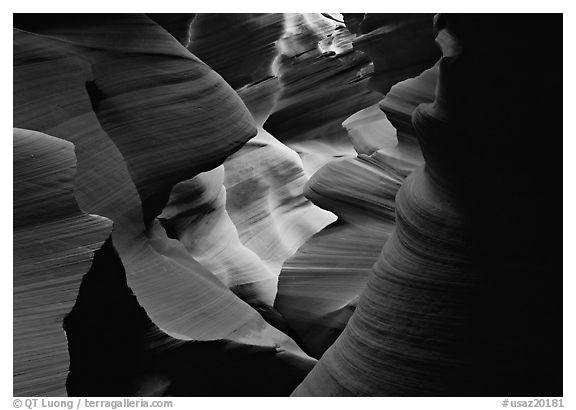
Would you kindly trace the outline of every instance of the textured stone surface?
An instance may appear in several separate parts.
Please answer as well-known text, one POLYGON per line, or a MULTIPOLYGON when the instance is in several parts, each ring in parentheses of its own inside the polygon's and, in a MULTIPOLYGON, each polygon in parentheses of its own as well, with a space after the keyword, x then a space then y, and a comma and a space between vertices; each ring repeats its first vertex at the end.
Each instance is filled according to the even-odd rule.
POLYGON ((434 45, 434 36, 432 24, 433 14, 370 13, 368 14, 344 14, 345 21, 350 30, 358 36, 354 41, 354 49, 368 54, 374 65, 374 74, 370 79, 369 87, 374 90, 386 95, 392 86, 398 82, 417 75, 432 65, 441 56, 438 50, 434 45), (398 46, 403 43, 407 46, 398 46))
POLYGON ((274 109, 282 91, 282 85, 277 77, 269 76, 278 51, 274 42, 285 34, 284 16, 280 14, 200 14, 192 21, 189 48, 219 71, 227 82, 236 87, 239 95, 248 108, 258 128, 258 133, 237 152, 226 159, 224 166, 177 185, 172 192, 171 201, 161 216, 169 230, 170 236, 180 239, 195 258, 212 272, 245 301, 258 306, 273 304, 276 293, 277 279, 282 265, 308 238, 334 220, 334 216, 312 204, 303 194, 304 185, 308 179, 303 169, 302 161, 296 152, 280 142, 261 127, 274 109))
POLYGON ((548 178, 533 166, 527 158, 553 158, 554 144, 538 144, 543 133, 560 134, 559 128, 551 125, 560 114, 560 53, 555 61, 533 61, 534 43, 523 41, 523 33, 539 26, 538 47, 545 47, 559 37, 558 16, 484 15, 439 15, 434 26, 444 55, 439 67, 439 82, 434 103, 420 105, 412 116, 427 164, 408 177, 396 199, 396 230, 385 245, 346 329, 293 394, 298 396, 363 395, 532 396, 562 394, 561 371, 562 364, 560 248, 554 238, 552 224, 539 225, 537 235, 530 221, 535 209, 544 209, 553 189, 544 187, 548 178), (545 88, 527 89, 527 79, 539 76, 548 79, 545 88), (520 116, 535 104, 547 112, 527 121, 520 116), (542 187, 536 198, 532 188, 542 187), (498 41, 508 47, 493 48, 498 41), (546 240, 535 240, 534 234, 546 240))
MULTIPOLYGON (((16 126, 34 129, 74 142, 78 159, 78 172, 74 186, 79 205, 85 211, 106 216, 114 222, 112 241, 121 261, 129 287, 154 324, 174 340, 208 340, 227 339, 274 349, 279 346, 311 362, 287 336, 265 322, 258 312, 236 296, 210 272, 192 258, 181 243, 169 238, 155 216, 160 213, 174 184, 219 165, 257 132, 253 119, 237 94, 215 73, 191 54, 167 32, 143 15, 111 15, 104 19, 83 14, 74 18, 54 16, 53 20, 17 19, 14 34, 14 121, 16 126)), ((47 394, 40 386, 34 385, 29 392, 35 394, 47 394)), ((75 293, 64 295, 72 300, 75 293)))
POLYGON ((16 395, 159 396, 332 396, 551 396, 562 396, 562 286, 558 204, 559 146, 553 137, 562 132, 561 16, 545 15, 491 15, 242 13, 236 14, 64 15, 14 15, 14 134, 14 391, 16 395))
POLYGON ((62 320, 73 306, 83 275, 89 270, 93 255, 112 230, 112 223, 108 219, 82 212, 74 198, 74 178, 76 170, 76 160, 72 143, 38 132, 14 128, 14 257, 13 290, 14 395, 32 396, 39 393, 52 396, 65 396, 64 384, 68 367, 67 341, 62 328, 62 320))
POLYGON ((339 221, 317 235, 285 263, 280 278, 278 295, 275 306, 285 317, 291 329, 291 333, 309 354, 319 358, 340 334, 354 311, 359 296, 365 285, 373 264, 377 261, 383 246, 393 230, 395 222, 395 196, 405 177, 424 162, 413 128, 405 125, 418 103, 432 101, 437 69, 433 68, 418 76, 395 85, 382 102, 360 111, 342 123, 358 152, 357 157, 330 162, 319 169, 308 182, 305 193, 315 204, 338 215, 339 221), (398 126, 398 132, 386 117, 391 117, 398 126))

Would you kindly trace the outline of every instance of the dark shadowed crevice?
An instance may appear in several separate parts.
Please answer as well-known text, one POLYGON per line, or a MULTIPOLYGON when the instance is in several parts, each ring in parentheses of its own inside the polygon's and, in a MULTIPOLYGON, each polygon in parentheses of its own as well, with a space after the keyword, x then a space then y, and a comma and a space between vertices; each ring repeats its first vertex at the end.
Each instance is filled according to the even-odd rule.
POLYGON ((272 348, 248 345, 227 341, 197 342, 177 340, 165 334, 153 324, 128 287, 123 266, 109 238, 100 250, 96 252, 92 267, 83 279, 75 306, 64 321, 70 357, 70 370, 67 380, 67 391, 70 396, 288 396, 312 368, 311 361, 301 359, 289 353, 272 348))

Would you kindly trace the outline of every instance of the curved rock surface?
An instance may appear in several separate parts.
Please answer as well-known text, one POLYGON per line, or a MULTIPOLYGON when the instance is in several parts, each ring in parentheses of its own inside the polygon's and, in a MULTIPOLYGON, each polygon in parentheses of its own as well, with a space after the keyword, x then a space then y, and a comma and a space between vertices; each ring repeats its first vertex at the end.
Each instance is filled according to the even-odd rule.
POLYGON ((241 13, 237 14, 197 14, 191 25, 189 49, 223 76, 226 81, 242 94, 249 88, 276 76, 282 80, 276 98, 278 102, 267 108, 271 115, 264 128, 283 143, 297 151, 303 160, 306 173, 310 176, 325 163, 343 155, 353 156, 354 152, 340 124, 348 115, 378 100, 378 95, 366 89, 367 76, 370 71, 370 61, 360 53, 352 51, 352 36, 342 23, 337 23, 316 13, 278 13, 258 14, 241 13))
POLYGON ((386 95, 394 84, 419 74, 437 61, 440 56, 438 48, 434 46, 434 36, 432 24, 433 14, 371 13, 367 14, 344 14, 344 20, 349 30, 357 35, 354 41, 354 49, 367 53, 374 64, 374 75, 370 78, 369 87, 374 90, 386 95), (410 46, 398 46, 403 43, 410 46))
POLYGON ((169 203, 161 216, 173 235, 183 241, 194 257, 215 274, 242 299, 257 306, 272 305, 276 294, 276 282, 283 262, 297 250, 308 238, 334 220, 335 216, 315 206, 302 195, 307 178, 302 168, 302 162, 298 155, 261 128, 278 100, 282 87, 277 77, 271 77, 262 68, 270 69, 277 53, 274 42, 284 33, 284 16, 280 14, 199 14, 193 20, 189 48, 218 69, 229 83, 238 87, 238 93, 248 108, 258 128, 258 134, 225 161, 224 166, 177 185, 169 203), (172 201, 177 201, 177 209, 173 206, 172 201))
POLYGON ((224 340, 214 341, 184 341, 170 337, 154 325, 129 289, 122 263, 111 242, 107 241, 96 254, 90 272, 83 278, 76 304, 65 320, 65 329, 69 344, 70 360, 70 372, 67 379, 67 392, 73 396, 287 396, 313 365, 314 361, 276 347, 251 345, 224 340))
POLYGON ((390 14, 267 14, 37 15, 14 16, 15 231, 14 308, 14 390, 16 395, 145 396, 331 396, 442 396, 562 396, 562 316, 559 236, 554 231, 562 222, 552 210, 558 171, 554 141, 541 138, 561 133, 561 51, 556 50, 562 22, 550 15, 436 15, 390 14), (546 49, 546 58, 533 54, 546 49))
POLYGON ((371 61, 363 54, 352 49, 352 37, 343 24, 318 24, 314 14, 308 15, 287 15, 286 31, 279 43, 280 54, 274 63, 276 75, 280 77, 283 89, 276 107, 264 125, 265 129, 285 144, 297 151, 302 157, 307 174, 311 175, 323 165, 338 157, 351 157, 356 154, 341 124, 344 119, 359 110, 377 102, 380 96, 366 88, 371 68, 371 61), (339 45, 328 47, 324 46, 327 40, 337 39, 341 31, 346 33, 339 45))
POLYGON ((218 278, 223 284, 248 303, 272 305, 276 292, 277 278, 262 261, 258 255, 243 245, 239 237, 237 229, 226 211, 226 190, 223 185, 224 179, 224 167, 220 166, 212 171, 205 172, 192 179, 177 184, 173 189, 168 203, 159 217, 169 236, 179 240, 196 260, 218 278))
POLYGON ((284 31, 284 13, 198 13, 190 25, 190 42, 188 49, 217 72, 235 89, 269 77, 272 73, 271 64, 277 53, 275 43, 282 35, 284 31))
POLYGON ((360 110, 345 120, 342 125, 346 130, 355 150, 359 154, 370 155, 382 148, 387 148, 396 146, 398 142, 396 135, 396 130, 382 111, 379 105, 375 104, 367 108, 360 110))
POLYGON ((380 255, 383 246, 393 230, 395 223, 395 196, 405 177, 424 162, 412 126, 395 129, 387 118, 389 114, 396 124, 404 124, 419 103, 429 102, 436 83, 435 79, 436 69, 432 68, 419 76, 396 84, 381 103, 360 111, 343 122, 359 155, 355 158, 330 162, 316 172, 306 186, 305 193, 315 204, 338 215, 339 222, 324 230, 309 241, 290 259, 285 263, 280 277, 278 295, 275 306, 287 320, 291 334, 309 354, 319 359, 340 334, 354 311, 357 300, 366 283, 372 267, 380 255), (381 106, 385 106, 386 113, 381 111, 381 106))
POLYGON ((318 359, 331 346, 343 330, 355 309, 358 296, 364 288, 372 267, 381 252, 382 247, 389 235, 392 227, 376 236, 373 231, 365 231, 359 227, 345 222, 336 222, 321 231, 303 245, 294 256, 287 260, 283 267, 279 278, 278 293, 274 306, 286 320, 286 332, 310 355, 318 359))
MULTIPOLYGON (((539 47, 545 47, 559 37, 556 17, 489 15, 441 15, 436 18, 436 30, 444 55, 439 68, 439 82, 434 103, 421 105, 412 115, 427 164, 409 176, 398 193, 396 204, 396 230, 387 242, 346 329, 292 395, 299 396, 405 396, 454 396, 553 395, 562 394, 562 350, 560 249, 553 240, 545 244, 534 240, 530 214, 551 199, 552 191, 545 187, 535 199, 532 187, 545 185, 547 178, 525 161, 544 149, 546 158, 552 158, 552 148, 537 143, 560 112, 559 60, 531 64, 534 44, 523 41, 523 34, 532 27, 540 27, 539 47), (517 120, 534 104, 546 107, 546 114, 526 123, 517 120), (552 82, 535 91, 524 86, 529 79, 542 74, 552 82), (494 49, 495 42, 504 42, 509 47, 494 49), (535 335, 532 328, 535 323, 542 332, 535 335), (497 141, 498 150, 489 148, 497 141)), ((550 224, 537 229, 548 240, 554 236, 550 224)))
POLYGON ((62 318, 72 309, 83 275, 89 270, 94 251, 98 250, 112 229, 111 221, 103 217, 85 214, 78 206, 74 197, 74 178, 76 170, 76 160, 72 143, 38 132, 15 128, 13 149, 14 159, 14 266, 13 281, 14 319, 13 323, 14 363, 14 396, 31 396, 41 394, 52 396, 65 396, 64 384, 68 368, 67 340, 62 329, 62 318))
MULTIPOLYGON (((176 185, 173 190, 169 202, 160 217, 170 236, 179 239, 196 259, 246 302, 256 306, 272 306, 276 295, 277 279, 283 263, 311 236, 336 219, 333 215, 313 205, 303 194, 304 186, 308 179, 303 170, 302 162, 298 154, 278 141, 261 127, 272 110, 282 87, 276 77, 271 77, 263 81, 242 87, 237 91, 250 110, 258 129, 258 134, 244 145, 239 151, 227 158, 223 166, 176 185)), ((270 58, 262 64, 272 63, 270 58)))
MULTIPOLYGON (((165 85, 173 94, 161 94, 162 83, 150 82, 151 88, 146 88, 146 80, 150 81, 168 68, 160 57, 159 64, 149 64, 154 55, 143 54, 143 61, 132 58, 126 68, 119 64, 118 55, 111 53, 108 61, 106 49, 114 46, 124 51, 137 52, 139 47, 148 53, 156 48, 161 55, 169 55, 170 50, 183 61, 173 68, 176 72, 187 73, 181 66, 188 60, 193 68, 198 66, 197 80, 210 87, 209 70, 151 21, 141 16, 116 16, 116 20, 101 22, 84 36, 67 26, 50 36, 51 26, 43 36, 16 31, 15 69, 15 123, 43 130, 58 136, 65 132, 77 141, 79 163, 88 167, 79 170, 77 179, 79 202, 84 209, 107 216, 115 222, 114 241, 127 271, 129 284, 154 321, 167 331, 186 335, 177 323, 194 323, 193 316, 202 317, 206 314, 194 308, 188 310, 190 317, 186 318, 186 309, 168 309, 161 304, 182 300, 195 301, 189 296, 197 293, 209 295, 211 300, 222 298, 233 301, 233 294, 221 293, 222 285, 197 263, 189 262, 198 272, 186 270, 177 259, 163 254, 170 251, 185 259, 184 251, 158 229, 150 230, 155 236, 152 241, 143 235, 145 228, 141 209, 153 211, 157 204, 146 205, 156 193, 145 182, 152 176, 157 175, 155 185, 161 192, 171 188, 170 182, 191 174, 189 155, 201 146, 217 148, 218 139, 206 131, 204 138, 186 138, 192 125, 200 126, 199 133, 212 125, 201 116, 194 117, 194 99, 188 100, 181 109, 179 126, 167 117, 160 122, 162 110, 170 109, 171 117, 178 113, 177 106, 163 107, 157 95, 165 95, 172 103, 179 93, 186 93, 186 87, 169 82, 165 85), (120 101, 114 101, 115 89, 108 90, 110 104, 106 105, 103 91, 89 93, 84 83, 97 73, 102 68, 102 83, 93 81, 102 87, 114 80, 120 101), (111 36, 97 36, 98 29, 112 31, 116 27, 125 43, 108 40, 111 36), (129 120, 137 116, 150 120, 156 118, 155 124, 144 129, 139 121, 129 120), (141 106, 122 106, 129 103, 130 85, 141 106), (153 41, 143 42, 141 33, 146 27, 150 28, 153 41), (104 153, 108 146, 110 152, 104 162, 92 154, 95 150, 104 153), (93 196, 100 190, 99 200, 91 201, 83 195, 86 190, 93 196), (95 59, 89 66, 76 53, 95 59), (202 287, 193 284, 195 276, 201 276, 202 287), (157 273, 165 270, 167 275, 160 282, 157 273), (74 47, 82 47, 82 43, 91 46, 78 52, 74 47), (141 68, 140 75, 135 77, 131 69, 141 68), (182 299, 168 296, 173 293, 182 295, 182 299), (55 115, 52 107, 62 107, 55 115), (80 45, 70 44, 79 37, 80 45), (171 265, 170 269, 160 267, 165 263, 171 265), (163 122, 170 127, 161 131, 163 122), (142 30, 129 31, 132 26, 142 30), (105 132, 108 127, 115 133, 105 132), (84 162, 82 153, 89 158, 84 162), (203 80, 202 72, 209 76, 203 80), (112 128, 114 119, 118 125, 112 128), (162 135, 162 141, 155 136, 162 135), (102 40, 103 44, 93 44, 102 40)), ((249 114, 234 106, 233 100, 226 118, 236 111, 244 121, 239 123, 240 128, 218 127, 226 135, 243 135, 244 141, 250 138, 251 124, 249 114)), ((204 338, 211 325, 204 332, 201 320, 188 337, 204 338)), ((222 336, 237 329, 242 320, 237 320, 222 336)), ((231 308, 230 313, 242 317, 242 309, 231 308)), ((194 88, 189 88, 190 97, 201 96, 194 88)), ((230 143, 223 137, 221 150, 230 143)), ((235 96, 222 87, 223 95, 235 96)), ((218 108, 227 108, 219 102, 218 108)))
POLYGON ((412 113, 420 104, 433 102, 437 84, 438 72, 438 63, 431 68, 424 71, 417 77, 407 80, 398 83, 392 87, 384 99, 380 101, 379 107, 385 114, 387 118, 396 130, 399 151, 395 154, 401 157, 404 152, 407 157, 420 155, 420 147, 415 130, 412 123, 412 113))
POLYGON ((304 197, 303 190, 308 179, 304 173, 301 160, 295 152, 278 141, 261 128, 258 135, 247 143, 242 150, 232 156, 225 162, 226 176, 225 184, 229 197, 227 208, 240 234, 241 241, 250 249, 257 253, 272 272, 277 276, 285 260, 290 256, 311 236, 336 219, 333 215, 317 207, 304 197), (246 203, 252 205, 247 208, 246 203))
POLYGON ((371 268, 377 259, 394 226, 394 198, 405 176, 386 163, 386 158, 375 154, 371 156, 361 155, 357 158, 331 162, 319 170, 310 180, 305 190, 306 196, 319 206, 338 215, 338 222, 325 229, 302 247, 295 256, 285 263, 280 278, 275 306, 283 315, 296 336, 308 353, 319 358, 344 328, 354 310, 355 302, 363 288, 371 268))
POLYGON ((298 354, 302 354, 295 344, 278 330, 266 324, 258 313, 228 290, 216 277, 191 257, 182 244, 169 238, 154 217, 161 211, 174 184, 220 164, 231 153, 256 134, 252 119, 240 99, 221 78, 182 47, 175 39, 144 15, 113 15, 105 19, 84 15, 70 19, 58 16, 41 24, 33 19, 19 19, 14 34, 14 123, 70 140, 76 144, 79 166, 76 181, 76 195, 82 209, 109 217, 114 223, 112 239, 126 272, 128 285, 155 325, 175 338, 201 340, 228 339, 255 345, 281 346, 298 354))

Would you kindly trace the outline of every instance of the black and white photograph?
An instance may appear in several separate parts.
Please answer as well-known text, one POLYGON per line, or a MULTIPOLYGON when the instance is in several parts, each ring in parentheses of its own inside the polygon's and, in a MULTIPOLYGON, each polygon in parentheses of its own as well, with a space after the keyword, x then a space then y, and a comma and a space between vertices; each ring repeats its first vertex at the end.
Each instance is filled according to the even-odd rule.
MULTIPOLYGON (((571 407, 566 382, 565 301, 563 223, 563 166, 564 76, 562 12, 464 13, 443 12, 388 12, 384 3, 374 12, 363 12, 364 2, 342 7, 356 13, 302 13, 196 12, 194 3, 179 7, 192 13, 65 12, 12 14, 12 290, 11 294, 12 346, 12 386, 4 408, 95 408, 112 407, 138 407, 195 408, 193 399, 182 406, 177 398, 274 397, 493 398, 481 408, 534 407, 571 407)), ((337 11, 338 5, 320 4, 318 10, 337 11)), ((373 408, 396 408, 384 401, 373 408)), ((273 8, 298 9, 282 2, 273 8)), ((288 407, 301 406, 290 398, 288 407)))

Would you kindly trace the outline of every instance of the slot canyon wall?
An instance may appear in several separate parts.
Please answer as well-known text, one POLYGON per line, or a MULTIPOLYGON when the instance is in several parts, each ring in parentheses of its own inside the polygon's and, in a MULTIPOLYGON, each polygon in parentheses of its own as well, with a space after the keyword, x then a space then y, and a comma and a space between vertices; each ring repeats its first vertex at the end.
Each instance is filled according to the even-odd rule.
POLYGON ((562 396, 562 267, 558 181, 561 163, 555 137, 562 133, 562 15, 344 14, 200 14, 14 15, 14 396, 562 396))
POLYGON ((557 194, 556 186, 548 184, 549 176, 526 159, 557 157, 557 148, 542 136, 559 135, 559 117, 553 126, 549 120, 561 112, 561 63, 533 59, 535 49, 543 50, 559 33, 548 16, 464 15, 437 15, 433 27, 443 55, 438 66, 438 81, 433 102, 419 105, 411 115, 426 162, 406 179, 396 197, 396 226, 373 269, 353 315, 338 340, 332 345, 293 395, 494 396, 562 395, 562 301, 561 252, 557 242, 534 240, 535 230, 539 238, 554 238, 561 223, 557 214, 536 229, 530 221, 535 209, 546 208, 548 199, 557 194), (545 29, 538 41, 526 41, 525 34, 542 23, 545 29), (526 86, 536 77, 547 79, 545 86, 535 91, 526 86), (526 117, 534 106, 545 106, 546 114, 526 117), (533 188, 542 187, 536 195, 533 188))

